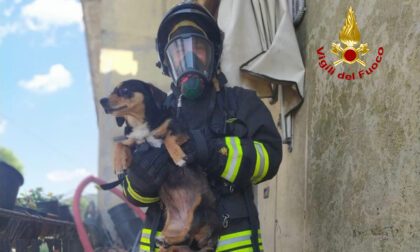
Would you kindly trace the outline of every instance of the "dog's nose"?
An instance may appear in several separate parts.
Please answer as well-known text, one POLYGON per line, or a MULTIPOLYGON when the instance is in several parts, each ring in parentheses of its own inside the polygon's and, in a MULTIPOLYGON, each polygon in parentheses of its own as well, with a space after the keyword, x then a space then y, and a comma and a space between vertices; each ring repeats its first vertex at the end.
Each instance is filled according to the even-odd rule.
POLYGON ((100 98, 100 103, 104 109, 106 113, 109 109, 109 99, 107 98, 102 98, 101 100, 100 98))

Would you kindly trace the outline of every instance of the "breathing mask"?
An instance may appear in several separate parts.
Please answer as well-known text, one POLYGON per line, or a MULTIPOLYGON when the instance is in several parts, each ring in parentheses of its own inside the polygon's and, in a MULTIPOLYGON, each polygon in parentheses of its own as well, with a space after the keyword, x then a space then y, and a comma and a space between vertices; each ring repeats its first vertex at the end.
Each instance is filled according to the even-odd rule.
POLYGON ((213 44, 204 36, 197 31, 192 27, 181 27, 177 33, 176 31, 168 43, 165 50, 167 66, 175 84, 180 90, 183 96, 189 99, 196 99, 201 96, 207 84, 211 82, 214 70, 213 68, 214 52, 213 44))

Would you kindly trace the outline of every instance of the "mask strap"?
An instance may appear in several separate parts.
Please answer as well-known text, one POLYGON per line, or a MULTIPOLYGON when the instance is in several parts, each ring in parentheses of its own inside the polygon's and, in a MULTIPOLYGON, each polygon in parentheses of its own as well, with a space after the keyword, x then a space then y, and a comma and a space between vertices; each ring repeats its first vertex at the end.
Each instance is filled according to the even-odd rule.
POLYGON ((214 88, 216 91, 217 92, 219 92, 221 88, 220 85, 220 84, 217 78, 215 76, 212 80, 214 88))
POLYGON ((189 20, 183 20, 175 25, 172 29, 168 36, 168 41, 170 41, 172 34, 179 28, 185 26, 190 26, 195 28, 201 32, 202 32, 205 37, 208 38, 207 35, 207 33, 199 26, 195 23, 189 20))
POLYGON ((224 87, 227 82, 227 79, 225 75, 218 69, 216 72, 215 78, 214 76, 213 79, 212 79, 215 90, 218 92, 224 87))

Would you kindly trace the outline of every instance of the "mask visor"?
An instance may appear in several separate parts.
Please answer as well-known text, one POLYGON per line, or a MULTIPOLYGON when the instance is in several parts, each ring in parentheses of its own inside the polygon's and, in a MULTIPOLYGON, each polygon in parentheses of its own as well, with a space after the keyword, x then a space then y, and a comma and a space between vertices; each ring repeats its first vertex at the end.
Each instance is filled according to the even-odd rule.
POLYGON ((206 38, 195 35, 186 37, 180 36, 173 38, 166 48, 166 55, 171 72, 175 83, 178 81, 179 77, 188 72, 197 72, 204 76, 208 82, 212 76, 213 45, 206 38))

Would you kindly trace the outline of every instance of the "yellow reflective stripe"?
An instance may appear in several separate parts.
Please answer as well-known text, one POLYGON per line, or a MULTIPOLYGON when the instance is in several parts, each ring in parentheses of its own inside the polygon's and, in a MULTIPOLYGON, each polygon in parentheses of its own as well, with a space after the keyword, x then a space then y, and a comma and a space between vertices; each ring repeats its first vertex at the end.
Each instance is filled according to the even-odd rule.
MULTIPOLYGON (((251 230, 247 230, 243 231, 220 236, 218 242, 216 251, 219 252, 228 250, 230 251, 253 251, 252 248, 252 242, 251 238, 252 232, 251 230), (239 248, 237 249, 235 250, 235 248, 239 248)), ((262 230, 258 229, 258 241, 261 252, 262 250, 262 246, 261 231, 262 230)))
POLYGON ((234 182, 238 174, 239 169, 242 159, 243 153, 242 148, 239 137, 225 137, 225 141, 228 148, 228 158, 226 163, 225 168, 221 176, 232 183, 234 182))
MULTIPOLYGON (((149 238, 150 238, 151 233, 151 229, 143 228, 142 231, 142 238, 146 238, 149 239, 149 241, 150 244, 150 240, 149 238)), ((158 235, 161 235, 162 232, 161 231, 157 231, 156 234, 156 235, 160 236, 158 235)))
POLYGON ((140 241, 144 243, 150 244, 150 238, 145 237, 141 237, 141 240, 140 241))
POLYGON ((149 252, 150 250, 150 246, 148 246, 140 244, 140 252, 149 252))
POLYGON ((143 228, 142 231, 141 239, 140 241, 149 245, 150 245, 150 239, 151 229, 149 229, 143 228))
POLYGON ((257 182, 261 181, 267 174, 269 165, 269 158, 268 153, 266 149, 262 143, 261 145, 263 149, 264 155, 264 157, 265 161, 263 174, 261 178, 260 179, 259 178, 257 182))
POLYGON ((259 240, 258 238, 260 252, 262 252, 265 250, 263 248, 261 235, 261 231, 262 230, 258 229, 258 234, 259 240))
MULTIPOLYGON (((228 251, 230 252, 254 252, 253 247, 251 246, 249 247, 244 248, 233 250, 228 251)), ((259 245, 260 252, 263 252, 264 250, 262 245, 259 245)))
POLYGON ((235 250, 231 250, 230 252, 254 252, 253 249, 252 245, 251 247, 248 247, 235 250))
POLYGON ((219 241, 223 241, 229 239, 238 237, 243 236, 250 236, 252 232, 250 231, 252 230, 245 230, 247 231, 243 231, 235 233, 225 235, 221 236, 220 235, 219 241))
POLYGON ((226 123, 232 123, 238 119, 239 118, 234 117, 232 118, 231 118, 227 120, 226 119, 226 123))
MULTIPOLYGON (((151 234, 151 229, 143 228, 142 231, 142 233, 149 234, 151 234)), ((161 231, 157 231, 156 234, 156 235, 160 235, 162 232, 161 231)))
POLYGON ((219 239, 217 247, 216 252, 221 251, 232 249, 249 245, 252 245, 251 237, 252 231, 250 230, 246 230, 244 231, 238 232, 221 236, 219 239))
POLYGON ((226 178, 229 171, 231 162, 232 162, 233 154, 232 147, 230 141, 230 140, 227 136, 225 139, 226 145, 228 148, 228 158, 226 163, 225 168, 221 176, 224 178, 226 178))
MULTIPOLYGON (((142 230, 142 234, 140 242, 143 243, 147 243, 145 244, 140 244, 140 252, 149 252, 150 250, 150 241, 151 229, 143 228, 142 230)), ((157 231, 156 234, 157 236, 161 235, 162 232, 161 231, 157 231)), ((159 248, 157 246, 155 249, 155 252, 158 251, 159 251, 159 248)))
POLYGON ((256 161, 253 176, 252 174, 251 180, 254 184, 257 177, 257 175, 261 172, 260 165, 261 167, 261 162, 260 158, 261 154, 260 153, 260 149, 258 147, 257 143, 254 142, 254 144, 256 152, 256 161))
POLYGON ((266 175, 268 171, 269 163, 269 159, 267 151, 263 144, 259 142, 255 141, 254 140, 254 144, 256 152, 257 157, 256 160, 254 172, 251 178, 252 183, 256 184, 257 183, 261 181, 266 175))
POLYGON ((159 199, 159 197, 144 197, 140 195, 133 190, 131 186, 131 184, 127 176, 126 179, 128 186, 128 192, 132 198, 133 197, 136 200, 143 203, 153 203, 158 201, 159 199))
POLYGON ((126 198, 127 196, 127 194, 125 189, 123 185, 123 193, 126 198))
MULTIPOLYGON (((150 247, 145 245, 140 245, 140 252, 150 252, 150 247)), ((159 250, 159 248, 155 248, 155 252, 158 252, 159 250)))

